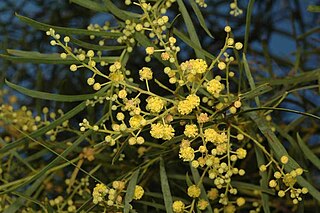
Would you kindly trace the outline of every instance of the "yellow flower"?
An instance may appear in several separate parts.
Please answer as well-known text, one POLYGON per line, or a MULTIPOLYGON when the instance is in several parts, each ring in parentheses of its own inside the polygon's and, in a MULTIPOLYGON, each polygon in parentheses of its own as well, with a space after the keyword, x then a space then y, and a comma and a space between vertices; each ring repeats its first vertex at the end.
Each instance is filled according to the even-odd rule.
POLYGON ((109 74, 109 78, 113 81, 115 82, 119 82, 124 80, 124 76, 121 72, 117 71, 119 72, 112 72, 109 74))
POLYGON ((222 91, 223 87, 224 86, 220 83, 221 82, 215 79, 210 80, 207 84, 206 87, 206 88, 209 93, 213 95, 218 94, 222 91))
POLYGON ((219 193, 218 189, 215 188, 211 188, 207 193, 207 195, 210 200, 214 200, 218 198, 219 194, 219 193))
POLYGON ((191 103, 194 107, 198 107, 200 104, 200 99, 197 95, 193 94, 189 95, 188 95, 186 99, 187 101, 188 99, 189 103, 191 103))
POLYGON ((206 72, 206 71, 208 67, 206 62, 202 59, 192 59, 185 62, 181 63, 180 68, 187 73, 190 73, 194 75, 198 73, 198 74, 202 74, 202 73, 206 72))
POLYGON ((151 80, 153 76, 153 73, 151 69, 147 67, 143 67, 143 68, 139 70, 140 80, 151 80))
POLYGON ((194 151, 194 149, 190 147, 181 147, 179 153, 179 157, 183 159, 183 161, 191 161, 193 160, 195 156, 194 151))
POLYGON ((296 183, 297 179, 290 174, 288 173, 286 174, 285 174, 283 178, 283 182, 286 186, 291 187, 296 183))
POLYGON ((186 100, 180 101, 178 104, 178 110, 180 114, 185 115, 190 114, 194 108, 198 107, 200 104, 200 99, 197 95, 193 94, 192 94, 188 96, 187 96, 186 100))
POLYGON ((193 108, 193 106, 189 104, 189 101, 185 100, 181 101, 179 101, 178 106, 178 110, 180 114, 185 115, 190 114, 192 112, 193 108))
POLYGON ((183 213, 185 208, 185 205, 182 201, 178 200, 179 201, 174 201, 172 205, 173 212, 178 213, 183 213))
POLYGON ((136 185, 135 188, 133 199, 137 200, 141 199, 144 194, 144 190, 140 185, 136 185))
POLYGON ((230 204, 228 204, 228 205, 224 207, 224 213, 232 213, 236 212, 236 207, 234 205, 230 204))
POLYGON ((201 210, 205 210, 209 204, 206 200, 202 199, 200 199, 197 204, 197 207, 201 210))
POLYGON ((147 102, 146 109, 150 111, 152 113, 157 113, 161 112, 161 111, 164 107, 166 103, 166 101, 162 99, 161 98, 156 96, 157 97, 150 97, 146 100, 147 102))
POLYGON ((144 125, 142 124, 145 124, 145 119, 140 115, 135 115, 131 117, 129 121, 130 126, 133 128, 138 128, 144 125))
POLYGON ((175 130, 173 128, 171 125, 158 123, 156 124, 151 124, 151 128, 150 133, 152 137, 159 139, 170 140, 174 135, 175 130))
POLYGON ((103 201, 104 196, 108 193, 108 189, 106 185, 102 184, 98 183, 100 184, 96 184, 96 186, 93 190, 92 197, 93 195, 93 203, 96 204, 102 201, 103 201))
POLYGON ((211 128, 209 128, 205 130, 204 133, 205 140, 206 142, 210 142, 215 143, 217 138, 219 134, 213 129, 211 128))
POLYGON ((237 198, 236 202, 238 206, 243 206, 244 205, 246 201, 245 198, 241 197, 240 197, 238 198, 237 198))
POLYGON ((190 185, 192 186, 188 187, 188 191, 187 189, 188 196, 193 197, 191 198, 196 198, 200 196, 201 192, 201 191, 199 187, 195 185, 190 185))
POLYGON ((197 125, 193 124, 187 124, 185 127, 185 129, 184 134, 188 137, 196 137, 198 134, 198 130, 197 125))
POLYGON ((211 128, 209 128, 204 131, 204 133, 205 141, 207 142, 211 142, 217 144, 222 144, 226 142, 227 142, 227 136, 224 132, 220 134, 215 130, 211 128))
POLYGON ((154 52, 154 47, 147 47, 146 49, 146 53, 150 55, 152 55, 154 52))
POLYGON ((246 157, 247 153, 247 151, 245 149, 241 148, 240 148, 236 150, 237 157, 240 159, 244 159, 246 157))
POLYGON ((200 124, 205 123, 209 121, 209 118, 207 113, 200 113, 197 117, 197 122, 200 124))

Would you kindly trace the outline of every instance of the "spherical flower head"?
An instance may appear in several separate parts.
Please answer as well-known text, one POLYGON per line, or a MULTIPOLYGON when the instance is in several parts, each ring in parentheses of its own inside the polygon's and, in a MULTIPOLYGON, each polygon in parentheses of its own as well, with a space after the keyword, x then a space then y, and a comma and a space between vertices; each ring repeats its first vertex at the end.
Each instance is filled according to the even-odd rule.
POLYGON ((207 63, 202 59, 192 59, 185 62, 181 63, 180 67, 184 72, 194 74, 192 75, 199 74, 205 73, 208 67, 207 63))
POLYGON ((190 147, 190 141, 185 139, 184 138, 181 142, 180 147, 185 147, 183 148, 190 147))
POLYGON ((102 201, 104 197, 108 192, 108 189, 106 185, 102 184, 98 183, 100 184, 96 184, 96 186, 93 190, 92 197, 93 195, 93 203, 96 204, 102 201))
POLYGON ((119 91, 118 96, 118 97, 122 99, 126 98, 127 94, 126 90, 124 89, 123 89, 119 91))
POLYGON ((226 64, 225 63, 221 61, 221 62, 218 63, 218 67, 220 70, 224 70, 226 68, 226 64))
POLYGON ((294 185, 297 181, 296 177, 294 177, 290 174, 289 173, 285 174, 283 178, 283 182, 286 186, 290 187, 294 186, 294 185))
POLYGON ((125 187, 125 182, 121 181, 113 181, 112 186, 113 188, 119 190, 123 190, 125 187))
POLYGON ((237 198, 236 202, 238 206, 243 206, 244 205, 246 201, 245 198, 241 197, 240 197, 238 198, 237 198))
POLYGON ((171 125, 158 123, 156 124, 151 124, 151 128, 150 132, 151 136, 157 139, 161 139, 168 140, 172 139, 174 137, 174 133, 175 131, 171 125))
POLYGON ((140 79, 141 81, 146 80, 151 80, 153 76, 153 73, 151 69, 147 67, 143 67, 143 68, 139 70, 140 79))
POLYGON ((204 133, 204 137, 206 142, 210 142, 215 143, 219 134, 216 132, 217 131, 211 128, 209 128, 205 130, 204 133))
POLYGON ((205 210, 209 204, 206 200, 202 199, 200 199, 197 204, 197 207, 201 210, 205 210))
POLYGON ((197 121, 200 125, 201 124, 205 123, 209 121, 209 117, 207 113, 200 113, 197 117, 197 121))
POLYGON ((115 72, 111 72, 109 75, 109 79, 110 77, 111 81, 116 82, 120 82, 124 80, 124 75, 119 71, 115 72))
POLYGON ((137 200, 141 199, 144 194, 144 190, 140 185, 136 185, 135 188, 133 199, 137 200))
POLYGON ((197 95, 193 94, 186 96, 186 100, 180 101, 179 100, 178 106, 178 110, 180 114, 185 115, 190 114, 194 108, 198 107, 200 104, 200 99, 197 95))
POLYGON ((135 115, 131 117, 129 121, 130 126, 133 128, 140 128, 145 123, 145 119, 140 115, 135 115))
POLYGON ((195 156, 194 151, 194 149, 190 147, 181 147, 179 151, 179 157, 183 159, 183 161, 191 161, 193 160, 195 156))
POLYGON ((218 198, 219 194, 219 193, 218 189, 215 188, 211 188, 207 193, 207 195, 210 200, 214 200, 218 198))
POLYGON ((185 100, 181 101, 179 101, 178 106, 178 112, 183 115, 187 115, 191 113, 193 109, 193 107, 194 106, 190 105, 189 101, 185 100))
POLYGON ((224 131, 223 133, 222 131, 222 133, 217 135, 216 142, 217 144, 221 144, 227 142, 228 137, 227 136, 224 131))
POLYGON ((235 47, 237 50, 241 50, 243 48, 243 44, 241 42, 237 42, 235 45, 235 47))
POLYGON ((272 188, 276 187, 277 185, 277 184, 276 180, 270 180, 269 182, 269 186, 272 188))
POLYGON ((173 139, 171 138, 174 137, 174 133, 175 131, 171 125, 165 124, 164 125, 163 135, 162 139, 167 140, 173 139))
POLYGON ((228 150, 228 144, 226 143, 220 143, 222 144, 217 144, 216 149, 216 155, 221 155, 225 154, 228 150))
POLYGON ((222 91, 223 87, 224 86, 220 83, 221 82, 215 79, 210 80, 207 84, 206 87, 206 88, 209 93, 213 95, 218 94, 222 91))
POLYGON ((247 151, 245 149, 241 148, 240 148, 236 150, 237 157, 240 159, 244 159, 246 157, 247 153, 247 151))
POLYGON ((201 192, 200 187, 199 187, 195 185, 192 185, 188 187, 187 192, 189 197, 196 198, 200 196, 201 192))
POLYGON ((287 155, 286 157, 285 155, 281 157, 280 160, 282 164, 287 164, 289 159, 287 155))
POLYGON ((188 95, 186 99, 187 101, 188 99, 189 103, 191 103, 194 107, 194 108, 199 106, 200 104, 200 100, 199 96, 198 96, 194 94, 190 94, 192 95, 188 95))
POLYGON ((165 52, 161 53, 161 56, 162 60, 166 61, 170 59, 170 54, 168 52, 165 52))
POLYGON ((187 124, 185 127, 184 134, 188 137, 196 137, 198 134, 198 130, 197 125, 193 124, 187 124))
POLYGON ((146 109, 150 111, 152 113, 157 113, 161 112, 161 111, 164 107, 166 103, 166 101, 162 99, 161 98, 156 96, 157 97, 150 97, 146 100, 147 102, 146 109))
POLYGON ((183 213, 185 208, 185 205, 182 201, 178 200, 179 201, 174 201, 172 205, 172 209, 174 213, 183 213))
POLYGON ((146 48, 146 52, 148 55, 152 55, 154 52, 154 47, 148 47, 146 48))
POLYGON ((236 212, 236 207, 234 205, 230 204, 228 204, 228 205, 224 207, 224 213, 232 213, 236 212))
POLYGON ((231 32, 231 27, 229 26, 225 26, 224 30, 226 30, 224 31, 228 33, 231 32))

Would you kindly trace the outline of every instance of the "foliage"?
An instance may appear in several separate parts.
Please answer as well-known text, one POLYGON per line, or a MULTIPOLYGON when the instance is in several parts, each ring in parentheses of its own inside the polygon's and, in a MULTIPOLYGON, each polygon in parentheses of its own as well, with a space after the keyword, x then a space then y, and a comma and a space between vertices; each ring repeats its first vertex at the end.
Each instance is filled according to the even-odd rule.
MULTIPOLYGON (((313 65, 318 52, 311 38, 320 28, 312 28, 298 36, 295 30, 292 36, 297 44, 302 44, 294 52, 295 62, 274 54, 262 40, 262 51, 254 47, 258 27, 251 27, 257 24, 255 8, 270 8, 270 3, 250 1, 241 7, 236 0, 228 2, 229 10, 221 15, 220 22, 231 19, 230 23, 214 33, 209 9, 219 5, 222 1, 167 0, 151 1, 71 0, 76 4, 93 11, 110 15, 104 24, 91 24, 85 29, 57 26, 40 22, 16 13, 20 21, 34 28, 45 32, 54 53, 7 49, 2 59, 16 63, 58 64, 62 67, 57 72, 69 72, 67 94, 61 89, 60 94, 30 89, 12 82, 10 76, 5 82, 7 86, 29 97, 51 101, 36 113, 34 105, 27 107, 19 103, 20 98, 3 89, 0 111, 1 124, 0 155, 2 160, 0 170, 0 211, 7 212, 224 212, 301 212, 313 210, 319 203, 320 193, 317 187, 320 164, 317 146, 310 146, 315 137, 319 137, 318 96, 319 68, 313 65), (281 70, 291 70, 283 76, 281 70), (243 36, 239 27, 245 30, 243 36), (62 108, 54 110, 54 105, 62 108)), ((49 79, 49 88, 60 83, 54 79, 49 79)), ((63 80, 64 76, 58 75, 58 80, 63 80)), ((31 82, 37 76, 30 75, 31 82)), ((268 32, 277 31, 271 27, 268 32)))

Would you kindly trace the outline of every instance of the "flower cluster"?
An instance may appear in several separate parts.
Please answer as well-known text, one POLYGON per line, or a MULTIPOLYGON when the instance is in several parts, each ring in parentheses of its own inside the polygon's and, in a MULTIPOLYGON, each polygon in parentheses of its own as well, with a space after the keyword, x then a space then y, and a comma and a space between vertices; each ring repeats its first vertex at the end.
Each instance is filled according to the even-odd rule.
MULTIPOLYGON (((95 106, 95 104, 105 104, 103 119, 95 124, 90 124, 86 118, 79 124, 81 133, 91 129, 99 142, 91 141, 95 148, 86 147, 81 154, 82 159, 94 162, 96 153, 111 149, 113 158, 112 163, 124 159, 124 153, 135 154, 142 160, 145 171, 157 160, 152 161, 149 157, 156 153, 166 155, 167 151, 172 148, 174 154, 184 163, 188 162, 194 171, 201 172, 200 178, 193 185, 188 181, 188 187, 185 191, 191 201, 176 200, 172 204, 172 209, 174 213, 192 212, 196 209, 202 211, 211 208, 211 204, 216 203, 213 212, 233 212, 249 203, 233 181, 247 174, 241 161, 248 157, 253 145, 258 149, 270 160, 270 164, 260 166, 260 171, 264 173, 271 164, 277 168, 273 178, 269 183, 269 187, 277 190, 280 197, 285 196, 286 192, 290 192, 294 204, 301 200, 301 195, 309 191, 305 188, 294 188, 297 181, 296 177, 303 174, 300 169, 286 173, 282 167, 278 165, 272 154, 259 141, 261 137, 245 131, 247 127, 252 121, 240 113, 248 95, 234 92, 234 88, 242 86, 233 83, 230 79, 238 75, 237 71, 238 67, 233 65, 242 63, 238 57, 233 57, 228 49, 232 49, 237 54, 243 47, 243 43, 235 41, 230 25, 223 28, 226 34, 225 43, 216 57, 212 58, 207 57, 190 59, 180 62, 178 55, 180 51, 178 36, 167 29, 172 27, 172 20, 165 14, 175 1, 169 0, 155 2, 143 0, 135 2, 126 0, 125 4, 131 7, 138 7, 141 12, 137 17, 131 20, 124 20, 123 25, 111 31, 121 33, 116 42, 127 46, 118 59, 104 62, 102 52, 91 50, 71 49, 69 44, 70 38, 65 36, 62 43, 59 36, 52 28, 46 33, 53 38, 50 44, 61 46, 65 51, 60 55, 63 60, 71 58, 77 61, 69 67, 74 72, 83 68, 90 70, 92 74, 87 80, 88 85, 100 92, 97 97, 87 101, 87 106, 95 106), (126 64, 137 43, 143 47, 146 65, 141 65, 138 69, 130 71, 126 69, 126 64), (155 59, 159 60, 164 66, 160 68, 154 68, 154 64, 150 62, 155 59), (211 182, 208 192, 203 191, 204 179, 211 182), (156 79, 158 72, 162 72, 167 75, 164 79, 156 79), (161 93, 149 85, 156 85, 166 92, 161 93), (150 42, 140 42, 149 36, 150 42), (136 82, 135 74, 141 80, 136 82), (206 193, 208 200, 202 198, 206 193)), ((113 182, 113 188, 109 189, 104 184, 97 184, 92 193, 94 204, 118 207, 122 207, 122 196, 128 176, 125 182, 113 182)), ((140 185, 135 186, 133 199, 137 200, 142 198, 144 190, 140 185)), ((230 4, 231 14, 236 16, 242 13, 235 1, 230 4)), ((96 31, 111 30, 109 25, 103 27, 95 26, 89 26, 90 30, 96 31)), ((206 2, 197 0, 196 3, 201 7, 207 7, 206 2)), ((252 205, 257 211, 262 205, 252 201, 252 205)), ((285 156, 279 160, 284 165, 289 161, 285 156)), ((103 46, 105 41, 100 40, 98 45, 103 46)))

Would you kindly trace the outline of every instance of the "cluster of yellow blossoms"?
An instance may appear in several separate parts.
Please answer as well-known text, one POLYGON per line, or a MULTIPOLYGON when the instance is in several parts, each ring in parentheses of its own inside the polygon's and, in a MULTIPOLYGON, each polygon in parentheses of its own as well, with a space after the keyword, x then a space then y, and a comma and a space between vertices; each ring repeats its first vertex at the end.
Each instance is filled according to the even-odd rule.
POLYGON ((193 94, 186 96, 186 100, 179 101, 178 105, 178 109, 179 113, 183 115, 187 115, 191 113, 193 109, 194 109, 200 105, 200 99, 197 95, 193 94))
MULTIPOLYGON (((226 41, 218 56, 210 61, 205 59, 191 59, 180 63, 177 54, 180 50, 176 38, 172 35, 168 36, 169 17, 164 14, 174 1, 166 1, 165 6, 149 3, 142 1, 136 2, 126 1, 127 5, 139 6, 143 13, 139 20, 125 20, 125 26, 120 30, 124 35, 118 39, 118 43, 127 44, 127 48, 119 59, 110 64, 107 71, 99 71, 94 56, 98 54, 91 50, 74 55, 65 44, 59 41, 59 36, 52 30, 47 31, 54 39, 52 43, 61 46, 66 51, 61 57, 71 56, 80 63, 69 66, 72 72, 84 66, 93 72, 93 76, 86 82, 96 90, 101 90, 108 85, 111 89, 98 102, 107 101, 109 106, 109 121, 99 125, 91 125, 85 118, 80 125, 80 131, 91 129, 103 135, 105 139, 102 143, 115 147, 113 152, 122 152, 123 145, 127 143, 132 146, 137 146, 139 157, 156 143, 172 140, 172 144, 179 148, 178 156, 184 162, 190 162, 192 168, 202 172, 200 180, 187 188, 186 193, 192 200, 190 206, 179 200, 174 201, 172 205, 173 212, 182 213, 188 209, 191 213, 194 208, 204 210, 210 207, 209 201, 215 201, 219 203, 213 211, 231 213, 236 211, 236 206, 240 207, 246 205, 246 198, 238 196, 238 190, 231 181, 234 176, 243 176, 246 172, 238 161, 247 158, 248 141, 256 141, 243 131, 247 121, 237 117, 237 113, 241 110, 242 103, 241 94, 233 94, 230 79, 236 75, 230 68, 235 59, 227 53, 227 49, 241 50, 244 45, 240 42, 236 42, 232 36, 230 25, 225 27, 226 41), (125 68, 122 55, 131 53, 136 41, 134 37, 136 33, 149 36, 153 44, 145 47, 145 61, 150 62, 154 57, 164 64, 163 72, 167 75, 169 84, 154 78, 154 69, 147 66, 141 67, 137 72, 142 83, 138 86, 128 76, 132 73, 125 68), (205 193, 201 191, 201 186, 205 177, 209 179, 214 187, 205 193), (157 90, 149 87, 151 82, 156 84, 171 95, 165 96, 159 95, 157 90), (96 74, 106 79, 105 83, 94 82, 96 74), (200 198, 200 194, 206 194, 209 200, 200 198), (173 140, 179 137, 177 141, 173 140)), ((274 175, 277 180, 271 180, 269 184, 270 188, 277 188, 280 179, 288 188, 284 190, 278 190, 278 194, 281 198, 289 189, 295 203, 301 200, 300 194, 307 193, 307 188, 295 189, 296 176, 303 174, 299 171, 274 175)), ((104 184, 97 184, 92 194, 94 203, 99 204, 104 201, 109 206, 121 204, 122 198, 119 194, 125 186, 109 189, 104 184)), ((140 199, 144 192, 142 187, 136 185, 134 199, 140 199)), ((229 6, 235 10, 234 15, 241 12, 236 12, 237 7, 236 1, 229 6)), ((205 1, 195 1, 201 6, 206 7, 205 1)), ((260 167, 260 171, 265 171, 268 164, 260 167)), ((266 150, 262 149, 267 156, 271 156, 266 150)), ((66 37, 64 43, 70 42, 66 37)))

